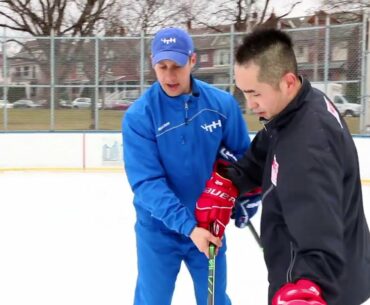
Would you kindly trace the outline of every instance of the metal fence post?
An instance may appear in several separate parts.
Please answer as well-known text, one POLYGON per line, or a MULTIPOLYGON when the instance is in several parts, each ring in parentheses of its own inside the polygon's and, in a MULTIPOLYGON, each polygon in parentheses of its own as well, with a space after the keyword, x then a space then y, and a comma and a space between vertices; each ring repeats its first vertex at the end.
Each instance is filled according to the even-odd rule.
POLYGON ((234 48, 235 48, 234 44, 235 34, 234 26, 233 23, 230 27, 230 58, 229 77, 229 83, 230 93, 234 93, 230 91, 233 86, 234 80, 234 48))
POLYGON ((359 127, 360 133, 364 133, 366 130, 365 124, 366 126, 367 112, 367 98, 366 94, 367 90, 366 88, 367 86, 366 81, 367 83, 367 77, 366 75, 367 69, 366 56, 367 58, 366 49, 367 48, 366 44, 367 38, 366 40, 367 30, 367 19, 368 17, 365 11, 362 15, 362 40, 361 47, 362 45, 361 52, 362 56, 361 57, 361 71, 362 69, 361 78, 362 78, 361 83, 361 100, 362 110, 363 110, 360 115, 360 123, 359 121, 360 126, 359 127))
POLYGON ((368 75, 370 67, 369 61, 370 43, 367 36, 368 34, 370 37, 370 30, 368 26, 370 23, 368 11, 364 11, 363 15, 362 30, 362 48, 361 67, 362 71, 361 76, 362 74, 361 81, 361 99, 362 111, 360 115, 359 129, 361 133, 367 132, 366 127, 366 123, 370 124, 370 122, 367 122, 369 114, 369 103, 370 97, 368 81, 368 75), (368 42, 368 46, 367 47, 366 42, 368 42))
POLYGON ((370 83, 369 85, 370 77, 370 9, 367 9, 365 13, 366 16, 365 27, 364 31, 366 31, 366 40, 368 44, 365 48, 366 51, 365 56, 365 84, 364 88, 365 98, 364 106, 365 106, 364 114, 365 118, 365 122, 367 123, 367 128, 366 132, 370 133, 370 83))
POLYGON ((329 73, 330 57, 330 15, 326 15, 325 37, 324 66, 324 82, 325 92, 327 92, 328 86, 329 73))
POLYGON ((55 42, 54 29, 51 30, 50 57, 50 130, 54 130, 55 128, 55 42))
POLYGON ((145 40, 144 31, 141 31, 140 40, 140 48, 141 52, 140 55, 140 95, 143 94, 144 90, 144 79, 145 61, 145 40))
POLYGON ((99 113, 98 109, 99 95, 99 37, 97 36, 95 36, 95 95, 95 102, 93 105, 95 109, 94 110, 94 122, 95 130, 98 130, 99 128, 99 113))
POLYGON ((2 44, 3 62, 3 76, 4 80, 3 95, 4 104, 3 113, 3 124, 4 130, 8 130, 8 118, 7 105, 5 105, 9 102, 8 99, 8 77, 7 60, 7 56, 6 39, 7 41, 6 32, 6 28, 3 28, 3 40, 2 44))

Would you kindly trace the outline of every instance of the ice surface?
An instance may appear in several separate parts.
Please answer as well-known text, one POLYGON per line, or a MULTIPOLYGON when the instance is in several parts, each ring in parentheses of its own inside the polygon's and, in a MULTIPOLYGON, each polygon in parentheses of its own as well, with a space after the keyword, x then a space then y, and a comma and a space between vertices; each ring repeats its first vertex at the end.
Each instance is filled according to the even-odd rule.
MULTIPOLYGON (((0 205, 0 305, 128 305, 132 304, 136 275, 135 239, 133 229, 135 216, 131 201, 132 195, 123 173, 8 173, 0 173, 1 200, 0 205)), ((234 305, 267 304, 267 275, 261 251, 248 229, 238 229, 231 225, 227 227, 228 243, 229 284, 228 291, 234 305)), ((186 269, 182 268, 177 282, 173 301, 173 305, 195 305, 191 280, 186 269)), ((367 218, 370 219, 370 186, 363 186, 364 202, 367 218)), ((258 231, 259 213, 253 221, 258 231)))

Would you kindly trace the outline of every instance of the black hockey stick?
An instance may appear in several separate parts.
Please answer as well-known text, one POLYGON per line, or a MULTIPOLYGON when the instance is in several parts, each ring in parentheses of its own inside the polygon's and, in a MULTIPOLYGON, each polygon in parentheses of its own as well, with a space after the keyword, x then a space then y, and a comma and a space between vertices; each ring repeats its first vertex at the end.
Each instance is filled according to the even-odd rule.
POLYGON ((261 249, 263 248, 262 245, 261 240, 258 234, 251 221, 249 220, 248 224, 247 225, 255 240, 261 249))

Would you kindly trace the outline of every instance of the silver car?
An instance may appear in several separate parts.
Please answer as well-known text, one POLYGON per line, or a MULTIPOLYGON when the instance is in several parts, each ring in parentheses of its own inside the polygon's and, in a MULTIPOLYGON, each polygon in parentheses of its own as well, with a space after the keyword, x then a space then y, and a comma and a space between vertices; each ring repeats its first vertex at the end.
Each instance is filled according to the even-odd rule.
POLYGON ((41 106, 41 105, 34 102, 35 101, 24 99, 20 99, 22 100, 18 100, 13 103, 13 108, 40 108, 41 106))
POLYGON ((0 100, 0 109, 2 109, 6 107, 8 109, 9 109, 13 108, 13 104, 8 102, 6 104, 4 100, 0 100))
MULTIPOLYGON (((85 108, 90 108, 92 104, 91 99, 92 98, 83 97, 79 97, 72 101, 72 108, 80 109, 85 108)), ((100 109, 102 105, 100 104, 102 103, 98 102, 98 109, 100 109)))

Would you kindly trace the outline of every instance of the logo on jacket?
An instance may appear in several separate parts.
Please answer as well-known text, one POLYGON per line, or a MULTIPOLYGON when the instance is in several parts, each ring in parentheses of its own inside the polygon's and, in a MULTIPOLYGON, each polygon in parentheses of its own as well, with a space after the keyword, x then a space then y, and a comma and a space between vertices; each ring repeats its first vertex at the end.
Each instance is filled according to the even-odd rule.
POLYGON ((236 162, 237 160, 237 158, 228 150, 224 147, 223 147, 219 150, 219 154, 223 157, 222 158, 228 161, 236 162))
POLYGON ((219 127, 222 127, 222 124, 220 118, 217 122, 213 121, 212 123, 207 125, 208 124, 205 124, 201 125, 202 128, 208 132, 213 132, 213 130, 219 127))
POLYGON ((338 122, 340 124, 341 128, 343 128, 340 118, 340 117, 337 111, 331 102, 324 96, 324 98, 327 108, 328 112, 332 114, 338 122))
POLYGON ((276 159, 276 155, 274 155, 274 156, 271 169, 271 181, 274 186, 277 186, 277 179, 278 175, 279 165, 276 159))

